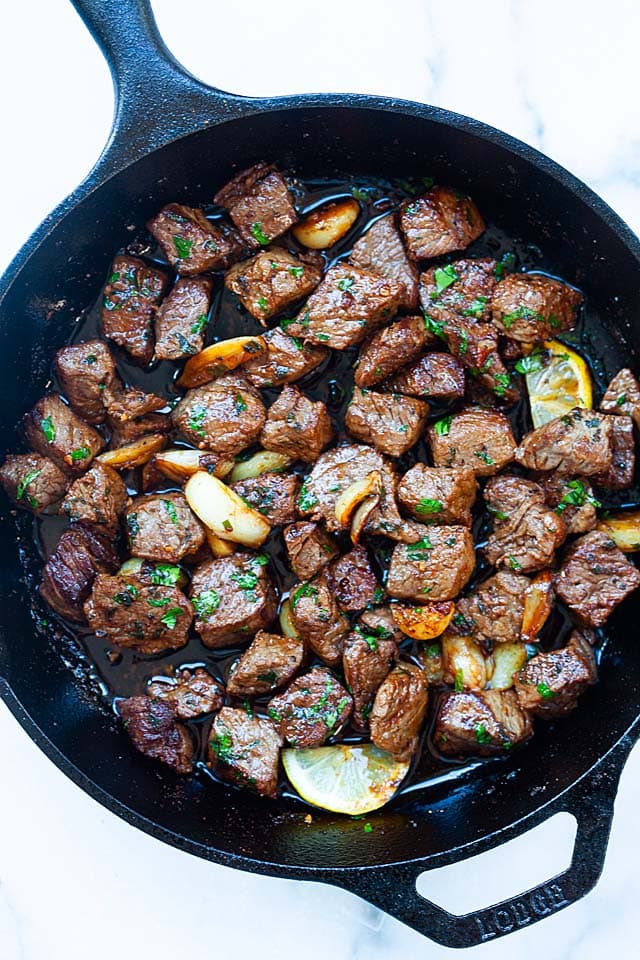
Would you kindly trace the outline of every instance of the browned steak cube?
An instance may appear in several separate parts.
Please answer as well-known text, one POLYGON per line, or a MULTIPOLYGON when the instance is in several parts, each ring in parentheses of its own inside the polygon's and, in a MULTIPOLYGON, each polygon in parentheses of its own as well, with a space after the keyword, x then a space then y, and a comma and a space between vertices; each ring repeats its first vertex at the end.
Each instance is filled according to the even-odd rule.
POLYGON ((284 249, 274 248, 268 251, 261 251, 249 260, 241 261, 228 271, 225 278, 225 286, 237 295, 244 307, 265 327, 268 319, 280 313, 289 305, 309 295, 321 280, 321 269, 305 264, 284 249))
POLYGON ((51 459, 65 473, 78 474, 84 472, 89 466, 94 457, 104 448, 105 442, 102 436, 92 427, 75 414, 73 410, 63 402, 58 394, 51 394, 39 400, 29 413, 25 415, 23 422, 24 431, 28 443, 36 452, 51 459))
POLYGON ((443 695, 438 710, 434 735, 434 744, 439 751, 448 756, 476 755, 485 756, 502 753, 532 737, 533 729, 529 716, 521 710, 514 690, 486 690, 475 692, 453 692, 443 695))
POLYGON ((167 402, 166 398, 135 388, 129 387, 123 388, 119 383, 116 387, 105 389, 105 402, 110 426, 115 422, 119 424, 137 420, 166 406, 167 402))
POLYGON ((349 693, 326 668, 316 667, 307 673, 295 679, 285 691, 271 699, 268 710, 269 716, 285 741, 294 748, 318 747, 322 745, 328 737, 337 733, 350 716, 353 702, 349 693))
POLYGON ((528 469, 542 471, 557 470, 559 474, 570 476, 592 476, 606 473, 611 466, 613 455, 613 425, 614 417, 575 407, 567 414, 550 421, 527 434, 515 452, 515 459, 528 469))
POLYGON ((243 240, 254 249, 268 244, 281 235, 295 223, 297 218, 286 183, 274 166, 261 162, 238 174, 217 192, 214 198, 215 202, 227 209, 243 240))
POLYGON ((456 613, 453 619, 453 627, 461 634, 470 636, 478 642, 489 647, 495 642, 518 642, 520 639, 526 592, 530 582, 525 575, 502 570, 479 585, 467 596, 459 599, 456 604, 456 613))
POLYGON ((314 343, 319 343, 338 350, 343 350, 362 341, 366 335, 394 316, 401 300, 404 288, 398 283, 352 265, 339 263, 329 268, 320 284, 292 323, 287 328, 288 333, 314 343))
POLYGON ((87 473, 73 481, 61 505, 61 511, 73 522, 81 521, 103 526, 117 532, 120 519, 129 501, 126 485, 115 470, 107 465, 96 462, 87 473))
POLYGON ((225 457, 233 457, 258 439, 266 418, 265 408, 257 390, 241 375, 233 373, 221 377, 205 385, 188 391, 172 412, 171 417, 174 425, 188 441, 201 449, 209 450, 225 457))
POLYGON ((109 448, 114 449, 124 446, 140 438, 153 434, 165 434, 171 431, 172 422, 169 416, 162 414, 151 414, 139 419, 127 421, 120 421, 112 420, 109 424, 112 430, 109 448))
POLYGON ((155 359, 178 360, 200 352, 203 348, 211 300, 212 283, 207 277, 179 279, 158 309, 155 319, 155 359))
POLYGON ((112 544, 104 537, 86 527, 78 526, 63 532, 54 551, 44 566, 40 592, 45 601, 59 614, 67 619, 77 622, 84 622, 85 618, 82 607, 83 603, 89 595, 95 579, 98 574, 114 571, 118 565, 118 558, 112 544))
POLYGON ((473 201, 456 190, 441 186, 431 188, 424 196, 405 203, 401 210, 400 224, 410 256, 415 260, 436 257, 454 251, 464 249, 485 231, 485 224, 473 201))
POLYGON ((177 563, 185 557, 196 553, 205 542, 204 528, 191 510, 182 491, 145 496, 138 496, 133 499, 127 511, 126 520, 131 555, 160 562, 177 563))
POLYGON ((257 354, 243 365, 243 372, 247 379, 256 387, 272 387, 296 381, 322 364, 330 354, 325 348, 303 343, 299 338, 290 336, 277 326, 265 332, 263 336, 267 349, 257 354))
POLYGON ((54 368, 62 390, 74 410, 87 422, 93 424, 103 423, 105 416, 105 390, 118 381, 118 377, 114 361, 106 344, 99 340, 91 340, 86 342, 65 347, 57 352, 54 361, 54 368))
POLYGON ((173 677, 158 677, 148 684, 147 694, 155 700, 162 700, 173 706, 176 716, 181 719, 192 719, 218 710, 224 705, 224 688, 205 668, 179 668, 173 677))
POLYGON ((332 441, 333 429, 325 404, 320 401, 312 401, 295 386, 285 385, 277 399, 268 411, 266 420, 260 436, 260 442, 265 449, 290 456, 294 459, 310 462, 317 460, 323 449, 332 441))
POLYGON ((227 690, 230 695, 239 697, 258 696, 270 693, 287 684, 301 667, 305 657, 305 643, 299 638, 276 635, 260 630, 244 653, 232 668, 227 684, 227 690))
POLYGON ((605 413, 631 416, 636 425, 640 430, 640 384, 630 369, 624 368, 617 373, 608 386, 601 403, 600 408, 605 413))
POLYGON ((473 322, 490 321, 490 307, 496 284, 495 273, 496 261, 488 258, 463 259, 441 267, 433 267, 423 272, 420 277, 420 299, 425 314, 436 324, 454 325, 457 321, 467 318, 473 322))
POLYGON ((220 777, 236 785, 250 788, 260 795, 274 797, 277 793, 279 755, 282 740, 270 720, 249 716, 245 710, 223 707, 213 721, 209 741, 208 762, 220 777))
POLYGON ((428 353, 396 375, 387 385, 391 391, 412 397, 436 398, 453 400, 464 396, 465 388, 465 371, 459 360, 446 353, 428 353))
POLYGON ((233 490, 255 510, 265 516, 272 525, 281 525, 293 522, 296 517, 296 500, 298 489, 298 478, 292 474, 264 473, 256 477, 236 482, 231 485, 233 490))
POLYGON ((407 761, 415 752, 418 745, 418 736, 424 720, 428 703, 428 690, 424 671, 411 662, 401 662, 396 665, 387 676, 377 690, 369 718, 371 740, 376 746, 393 754, 398 759, 407 761))
POLYGON ((353 697, 353 724, 361 731, 367 729, 369 717, 376 692, 395 664, 398 654, 397 646, 395 640, 378 636, 361 626, 358 632, 350 633, 345 644, 343 659, 343 668, 346 684, 353 697))
POLYGON ((150 758, 159 760, 181 774, 188 774, 192 772, 194 753, 194 744, 190 734, 186 727, 176 719, 177 715, 173 705, 150 696, 137 696, 118 701, 118 709, 129 737, 136 749, 150 758))
POLYGON ((552 472, 547 474, 542 473, 535 478, 544 491, 546 502, 564 520, 568 535, 586 532, 594 528, 597 521, 596 507, 600 502, 594 497, 591 485, 584 479, 573 479, 552 472))
POLYGON ((69 478, 49 458, 33 453, 15 455, 9 454, 0 468, 0 482, 8 495, 17 505, 34 513, 45 511, 63 497, 69 483, 69 478))
POLYGON ((446 467, 469 468, 478 476, 492 476, 513 460, 516 446, 509 420, 505 415, 497 411, 475 408, 468 408, 457 414, 447 416, 428 427, 427 434, 435 467, 446 467))
POLYGON ((567 532, 563 519, 546 505, 544 491, 538 484, 515 476, 500 475, 489 480, 484 491, 484 499, 493 518, 493 531, 489 536, 485 550, 486 557, 491 565, 528 573, 548 567, 553 563, 555 550, 564 542, 567 532))
POLYGON ((191 586, 191 596, 196 615, 195 628, 200 635, 205 646, 214 649, 250 639, 260 629, 268 629, 276 618, 277 606, 275 592, 267 573, 264 556, 238 553, 231 556, 204 562, 194 570, 191 586))
POLYGON ((355 439, 370 442, 383 453, 395 457, 399 457, 408 451, 420 438, 429 410, 428 404, 421 400, 396 394, 374 392, 356 386, 345 416, 345 425, 349 434, 355 439))
POLYGON ((312 522, 301 521, 290 525, 282 531, 290 567, 300 580, 309 580, 313 577, 338 554, 337 548, 321 526, 312 522))
POLYGON ((224 269, 242 253, 242 246, 235 232, 229 226, 208 221, 202 210, 177 203, 172 203, 167 205, 153 218, 147 224, 147 228, 162 249, 168 261, 180 275, 188 276, 207 271, 224 269))
POLYGON ((435 337, 427 331, 423 316, 411 316, 402 318, 376 332, 360 351, 354 377, 356 384, 361 387, 369 387, 381 382, 418 358, 425 347, 430 345, 435 341, 435 337))
POLYGON ((476 564, 472 537, 468 529, 462 526, 425 527, 425 536, 418 542, 411 544, 398 544, 394 547, 389 568, 386 588, 390 596, 399 599, 408 599, 423 603, 454 599, 469 580, 476 564))
POLYGON ((593 477, 594 482, 599 485, 614 490, 627 489, 633 485, 635 470, 635 456, 634 423, 630 416, 621 415, 612 417, 612 460, 609 469, 604 473, 593 477))
POLYGON ((520 707, 533 715, 552 718, 564 715, 576 707, 578 698, 587 687, 595 683, 597 679, 597 667, 592 647, 583 633, 574 630, 565 648, 540 653, 530 659, 515 677, 515 688, 520 707))
POLYGON ((360 615, 354 630, 359 633, 384 639, 393 639, 400 644, 406 637, 396 624, 389 606, 383 606, 365 610, 360 615))
MULTIPOLYGON (((498 337, 496 328, 490 323, 479 323, 468 318, 457 320, 455 324, 446 324, 444 328, 444 337, 450 350, 470 372, 472 379, 468 385, 469 392, 483 388, 490 393, 490 401, 494 396, 503 401, 511 403, 519 400, 520 392, 511 384, 511 376, 504 364, 498 350, 498 337)), ((492 402, 482 401, 487 405, 494 406, 492 402)))
POLYGON ((418 274, 415 266, 407 256, 394 214, 390 214, 375 221, 353 247, 350 257, 350 263, 399 283, 404 287, 400 306, 412 311, 418 306, 418 274))
POLYGON ((158 270, 147 266, 143 261, 133 257, 118 256, 113 261, 109 278, 103 290, 101 317, 103 335, 125 349, 135 362, 145 366, 151 361, 154 352, 153 331, 153 322, 157 308, 168 286, 168 280, 165 274, 158 270))
POLYGON ((142 654, 155 654, 185 646, 193 615, 192 606, 180 589, 172 585, 149 583, 147 578, 132 576, 110 576, 100 573, 95 580, 91 595, 84 605, 84 611, 90 627, 98 637, 104 637, 108 642, 120 647, 132 648, 142 654))
POLYGON ((471 510, 475 502, 478 485, 473 470, 466 468, 439 468, 429 467, 422 463, 418 463, 403 476, 398 488, 398 499, 401 506, 422 522, 441 524, 458 524, 471 527, 471 510))
POLYGON ((349 622, 338 606, 331 580, 326 570, 322 570, 312 581, 302 583, 292 589, 290 596, 290 606, 291 618, 298 633, 319 657, 330 666, 338 666, 341 661, 345 636, 349 628, 349 622))
POLYGON ((555 279, 539 274, 509 274, 496 287, 492 303, 492 319, 498 329, 514 340, 527 343, 533 343, 550 339, 562 331, 573 329, 576 323, 578 309, 584 299, 577 290, 555 279))
POLYGON ((567 554, 555 579, 556 592, 580 623, 590 627, 602 627, 619 602, 640 585, 640 573, 604 532, 594 530, 577 539, 567 554))
POLYGON ((372 569, 366 547, 358 545, 332 563, 329 572, 338 606, 345 611, 362 610, 369 605, 374 603, 378 597, 382 594, 382 590, 372 569))

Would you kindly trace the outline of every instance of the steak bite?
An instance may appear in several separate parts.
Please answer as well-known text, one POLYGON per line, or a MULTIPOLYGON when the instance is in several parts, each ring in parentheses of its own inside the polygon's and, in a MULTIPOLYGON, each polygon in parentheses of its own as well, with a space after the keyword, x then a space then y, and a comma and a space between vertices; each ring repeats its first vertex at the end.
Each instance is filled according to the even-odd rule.
POLYGON ((418 736, 425 717, 428 701, 428 690, 424 671, 411 662, 401 662, 396 665, 386 677, 378 688, 369 717, 369 723, 371 740, 378 748, 390 752, 399 760, 408 760, 415 752, 418 746, 418 736))
POLYGON ((600 406, 601 411, 611 414, 619 414, 631 416, 636 426, 640 430, 640 384, 630 369, 624 368, 617 373, 611 381, 605 393, 600 406))
POLYGON ((400 307, 414 311, 418 304, 418 275, 416 267, 407 256, 394 214, 390 214, 375 221, 361 238, 355 244, 349 258, 352 264, 401 284, 403 289, 400 307))
POLYGON ((120 519, 129 501, 126 485, 115 470, 107 465, 96 462, 85 474, 73 481, 61 505, 61 511, 73 522, 81 521, 105 527, 117 534, 120 519))
POLYGON ((238 553, 227 557, 206 561, 195 569, 191 585, 191 596, 196 616, 195 627, 205 646, 214 649, 228 646, 233 643, 246 641, 260 629, 268 629, 275 619, 277 611, 276 594, 266 571, 265 558, 244 553, 238 553))
POLYGON ((303 343, 299 338, 291 337, 277 326, 262 335, 267 348, 251 357, 242 367, 244 375, 257 388, 273 387, 296 381, 322 364, 330 354, 325 348, 303 343))
POLYGON ((254 249, 265 246, 281 235, 295 223, 297 218, 286 183, 274 166, 260 161, 250 168, 238 174, 217 192, 214 198, 214 202, 227 209, 242 238, 248 246, 254 249))
POLYGON ((137 388, 129 387, 123 388, 119 382, 116 386, 105 389, 105 401, 108 422, 111 426, 138 420, 161 409, 167 405, 167 399, 158 395, 141 390, 137 388))
POLYGON ((147 223, 147 228, 162 249, 169 263, 180 275, 188 276, 208 271, 222 270, 242 254, 242 246, 235 232, 226 224, 210 222, 205 216, 203 210, 176 203, 169 203, 147 223))
POLYGON ((526 343, 533 343, 551 339, 559 332, 573 329, 577 321, 577 311, 584 299, 577 290, 555 279, 539 274, 519 274, 507 275, 496 287, 492 302, 492 318, 495 325, 511 339, 526 343))
POLYGON ((270 717, 283 739, 294 748, 318 747, 339 731, 351 714, 353 702, 349 693, 326 668, 315 667, 307 673, 294 680, 285 691, 279 694, 270 701, 268 711, 270 717))
POLYGON ((141 260, 134 257, 117 256, 112 263, 111 273, 103 291, 101 322, 103 335, 125 349, 134 361, 144 366, 150 362, 154 352, 153 331, 152 326, 157 308, 168 286, 167 276, 159 270, 149 267, 141 260))
POLYGON ((489 756, 502 753, 532 737, 533 730, 530 718, 520 707, 514 689, 503 690, 491 690, 447 693, 442 696, 439 704, 434 733, 434 744, 440 752, 448 756, 465 755, 489 756))
POLYGON ((329 268, 322 281, 295 319, 287 328, 290 334, 314 343, 319 343, 337 350, 343 350, 362 341, 368 333, 380 326, 394 315, 401 301, 404 289, 401 284, 355 266, 343 263, 338 263, 329 268))
POLYGON ((155 359, 178 360, 200 352, 203 348, 211 300, 212 282, 207 278, 180 278, 158 309, 155 319, 155 359))
POLYGON ((594 497, 591 485, 584 479, 572 479, 552 472, 547 474, 542 473, 535 478, 544 491, 546 503, 564 520, 568 535, 586 532, 594 528, 597 521, 596 507, 600 505, 598 500, 594 497))
POLYGON ((76 415, 70 407, 65 404, 57 394, 51 394, 40 399, 29 413, 25 415, 23 422, 24 431, 27 441, 34 451, 50 459, 66 474, 79 474, 86 470, 95 456, 105 447, 105 441, 100 434, 76 415))
POLYGON ((484 498, 493 517, 493 531, 489 536, 485 550, 486 559, 495 567, 508 567, 513 570, 529 573, 549 566, 553 563, 555 550, 564 542, 567 532, 563 519, 546 505, 544 491, 538 484, 515 476, 501 475, 489 480, 484 491, 484 498))
POLYGON ((104 391, 118 381, 118 377, 114 361, 106 344, 99 340, 92 340, 64 347, 55 354, 54 369, 62 390, 74 410, 88 423, 97 424, 104 422, 106 414, 104 399, 104 391))
POLYGON ((466 597, 458 599, 452 625, 461 634, 471 636, 475 640, 490 649, 492 644, 503 642, 514 643, 520 640, 526 592, 530 582, 526 576, 506 570, 502 570, 474 588, 466 597))
POLYGON ((378 689, 393 667, 397 659, 398 653, 396 642, 392 639, 379 637, 372 633, 367 632, 366 628, 360 627, 358 632, 350 633, 345 644, 343 659, 343 668, 346 684, 353 697, 353 722, 355 727, 362 731, 366 730, 375 695, 378 689))
POLYGON ((389 605, 364 610, 359 616, 354 630, 361 635, 373 636, 382 639, 394 639, 399 645, 406 637, 396 624, 389 605))
POLYGON ((283 530, 283 536, 288 558, 289 565, 297 577, 301 580, 310 580, 339 553, 337 548, 321 526, 312 522, 301 521, 292 524, 283 530))
POLYGON ((349 628, 349 622, 338 606, 331 579, 326 570, 322 570, 312 581, 302 583, 293 588, 290 595, 290 610, 291 618, 298 633, 309 645, 315 654, 330 666, 337 667, 341 661, 345 636, 349 628))
POLYGON ((134 497, 127 511, 126 523, 132 555, 158 562, 171 563, 178 563, 186 556, 195 554, 205 542, 205 534, 203 526, 191 510, 182 491, 134 497))
POLYGON ((243 260, 228 271, 225 278, 225 287, 237 295, 243 305, 263 326, 267 326, 267 320, 282 312, 289 305, 309 295, 319 283, 322 275, 321 270, 308 264, 304 264, 284 249, 273 248, 268 251, 261 251, 249 260, 243 260))
POLYGON ((565 557, 555 579, 556 593, 582 625, 592 627, 602 627, 617 605, 630 593, 640 585, 640 573, 604 532, 594 530, 577 539, 565 557))
POLYGON ((447 324, 444 328, 444 336, 451 353, 458 358, 469 371, 473 379, 468 385, 470 393, 483 387, 496 397, 505 402, 512 403, 519 399, 520 393, 511 383, 511 376, 503 362, 498 349, 498 339, 497 330, 489 323, 479 323, 474 320, 468 318, 457 320, 455 324, 447 324))
POLYGON ((345 416, 345 425, 350 435, 356 439, 373 443, 381 452, 394 457, 402 456, 417 442, 421 435, 429 410, 428 404, 420 400, 397 394, 373 392, 356 386, 345 416))
POLYGON ((412 544, 398 544, 394 547, 389 568, 386 588, 390 596, 399 599, 407 599, 422 603, 454 599, 469 580, 475 566, 475 558, 472 536, 466 527, 458 526, 426 527, 424 539, 412 544))
POLYGON ((112 420, 109 424, 112 430, 109 446, 112 450, 129 444, 133 441, 151 434, 165 434, 171 431, 172 423, 170 417, 164 414, 151 414, 135 420, 120 422, 112 420))
POLYGON ((232 668, 227 684, 227 692, 233 696, 242 697, 259 696, 270 693, 287 684, 301 667, 305 657, 305 643, 299 638, 276 635, 260 630, 255 636, 250 645, 232 668))
POLYGON ((362 545, 358 545, 332 563, 329 569, 329 573, 338 605, 343 611, 353 611, 362 610, 369 605, 374 603, 381 589, 371 566, 367 550, 362 545))
POLYGON ((497 411, 473 407, 465 409, 457 414, 447 416, 428 426, 427 433, 434 465, 440 467, 470 468, 478 476, 492 476, 513 460, 516 446, 509 420, 505 415, 497 411))
POLYGON ((597 668, 594 653, 588 638, 580 631, 574 630, 565 648, 540 653, 528 660, 524 667, 515 675, 515 689, 520 706, 523 710, 536 716, 554 718, 570 712, 577 704, 578 697, 597 680, 597 668))
POLYGON ((627 489, 632 486, 634 481, 635 463, 634 422, 630 416, 621 415, 612 417, 612 460, 609 469, 602 474, 593 477, 594 483, 612 490, 618 490, 627 489))
POLYGON ((104 537, 86 527, 79 525, 64 532, 60 538, 55 550, 45 564, 40 589, 41 595, 50 607, 63 617, 76 622, 84 622, 85 618, 82 607, 83 603, 89 595, 93 584, 98 574, 114 572, 118 565, 118 558, 112 544, 104 537))
POLYGON ((17 506, 38 513, 45 511, 63 497, 69 483, 69 477, 59 469, 53 461, 36 453, 13 455, 9 454, 0 468, 0 482, 11 499, 17 506))
POLYGON ((382 327, 365 343, 360 351, 354 375, 355 384, 360 387, 371 387, 383 381, 410 363, 418 359, 423 349, 433 344, 435 337, 427 331, 423 317, 419 316, 402 317, 388 326, 382 327))
POLYGON ((433 524, 452 524, 470 527, 472 521, 471 510, 475 502, 478 484, 473 470, 466 468, 446 468, 429 467, 422 463, 417 463, 404 475, 398 487, 398 501, 402 507, 422 522, 433 524))
POLYGON ((136 749, 150 758, 159 760, 173 769, 178 773, 186 775, 192 772, 194 753, 194 745, 190 734, 186 727, 177 720, 177 714, 173 705, 165 701, 149 696, 135 696, 118 702, 118 709, 127 733, 136 749))
POLYGON ((277 793, 279 755, 282 741, 273 724, 268 720, 250 716, 242 709, 223 707, 214 719, 210 733, 208 755, 208 763, 219 777, 238 786, 249 787, 262 796, 274 797, 277 793))
POLYGON ((459 360, 449 354, 432 352, 428 353, 412 364, 402 370, 390 380, 387 386, 392 392, 412 397, 434 398, 452 400, 463 397, 465 390, 465 371, 459 360))
POLYGON ((591 476, 605 474, 611 466, 613 457, 613 427, 614 417, 576 407, 567 414, 543 424, 526 435, 515 452, 515 459, 527 469, 541 471, 557 470, 558 474, 569 476, 591 476))
POLYGON ((459 320, 467 318, 474 322, 486 322, 490 320, 490 305, 496 286, 495 271, 496 263, 494 259, 482 258, 480 259, 463 259, 441 267, 433 267, 423 272, 420 277, 420 300, 425 315, 434 323, 440 325, 455 325, 459 320))
POLYGON ((415 260, 437 257, 450 252, 464 249, 484 232, 485 224, 477 208, 471 199, 454 189, 436 185, 423 196, 405 203, 401 209, 400 218, 400 226, 403 233, 410 257, 415 260))
POLYGON ((193 614, 192 605, 177 586, 151 583, 145 577, 99 574, 95 580, 91 595, 84 604, 84 611, 90 627, 96 635, 119 647, 132 648, 139 654, 156 654, 185 646, 193 614))
POLYGON ((311 462, 316 461, 324 448, 332 441, 333 429, 325 404, 320 401, 311 400, 295 386, 285 385, 277 399, 269 409, 260 437, 261 444, 267 450, 284 454, 296 460, 311 462))
POLYGON ((272 525, 281 525, 293 522, 296 517, 296 500, 298 488, 298 478, 292 474, 264 473, 256 477, 232 483, 231 488, 247 503, 255 510, 265 516, 272 525))
POLYGON ((240 374, 232 373, 223 376, 205 385, 188 391, 172 412, 171 419, 174 425, 189 442, 201 449, 209 450, 223 457, 233 457, 258 439, 266 418, 265 408, 257 390, 240 374))
POLYGON ((224 705, 224 688, 205 668, 179 668, 173 677, 157 677, 147 685, 147 694, 154 699, 164 701, 174 707, 177 718, 189 720, 218 710, 224 705))

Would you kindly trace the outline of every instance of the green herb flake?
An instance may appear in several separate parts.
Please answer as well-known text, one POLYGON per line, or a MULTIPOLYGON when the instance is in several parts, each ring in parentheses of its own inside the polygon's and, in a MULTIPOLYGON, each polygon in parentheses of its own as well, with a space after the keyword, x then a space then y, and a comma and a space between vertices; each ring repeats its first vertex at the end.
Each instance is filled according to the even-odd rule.
POLYGON ((34 509, 38 508, 38 503, 36 499, 30 495, 25 496, 25 495, 30 484, 40 475, 43 470, 40 469, 30 471, 17 483, 16 490, 16 499, 19 500, 26 499, 30 506, 34 509))
POLYGON ((491 737, 486 728, 483 724, 479 723, 475 725, 474 730, 476 741, 480 744, 486 744, 491 742, 491 737))
POLYGON ((239 391, 236 395, 236 399, 235 408, 237 414, 241 414, 247 410, 247 404, 242 394, 239 391))
POLYGON ((436 268, 434 275, 434 281, 437 294, 440 295, 445 290, 458 280, 460 279, 453 265, 449 264, 441 268, 436 268))
POLYGON ((470 303, 469 307, 462 311, 462 316, 470 316, 476 319, 482 319, 487 301, 487 297, 483 296, 479 296, 470 303))
POLYGON ((441 654, 441 649, 440 645, 436 643, 437 644, 432 644, 425 648, 424 653, 427 658, 432 659, 439 658, 441 654))
POLYGON ((108 284, 112 284, 116 282, 120 279, 121 274, 118 272, 114 272, 109 276, 108 280, 108 284))
POLYGON ((303 277, 304 273, 304 267, 300 266, 291 266, 287 269, 290 275, 297 279, 303 277))
POLYGON ((183 616, 185 612, 179 607, 172 607, 161 617, 161 621, 169 630, 173 630, 176 625, 178 617, 183 616))
POLYGON ((132 584, 126 583, 122 592, 120 592, 113 596, 114 603, 125 606, 130 606, 139 595, 139 591, 137 587, 132 584))
POLYGON ((435 422, 434 427, 435 433, 440 436, 444 436, 449 435, 452 422, 453 418, 453 415, 448 415, 435 422))
POLYGON ((203 424, 207 413, 206 409, 203 406, 192 410, 187 423, 189 429, 200 437, 204 438, 206 434, 203 424))
POLYGON ((369 647, 372 652, 376 652, 378 649, 378 645, 377 640, 374 636, 366 635, 362 637, 369 647))
POLYGON ((56 437, 56 429, 51 416, 48 416, 41 420, 41 428, 48 443, 53 443, 56 437))
POLYGON ((172 237, 177 257, 180 260, 188 259, 191 255, 193 245, 193 241, 176 235, 172 237))
POLYGON ((88 365, 92 365, 96 363, 97 361, 97 357, 95 354, 91 354, 85 358, 85 363, 88 365))
POLYGON ((257 301, 258 306, 263 313, 269 313, 269 307, 268 302, 264 296, 260 296, 257 301))
POLYGON ((167 597, 161 598, 147 598, 147 604, 152 607, 157 608, 161 608, 167 606, 171 602, 171 598, 167 597))
POLYGON ((530 373, 537 372, 543 368, 545 364, 546 356, 544 351, 538 349, 526 356, 519 359, 515 364, 516 371, 525 375, 530 373))
POLYGON ((318 595, 318 589, 309 583, 303 583, 291 594, 290 603, 291 609, 294 610, 301 599, 305 597, 316 598, 318 595))
POLYGON ((233 742, 231 734, 228 730, 214 732, 209 742, 210 749, 218 760, 227 764, 231 764, 235 758, 233 752, 233 742))
POLYGON ((555 512, 560 515, 570 506, 582 507, 586 503, 590 503, 596 508, 601 506, 600 501, 588 493, 588 486, 581 480, 577 479, 569 481, 565 484, 565 491, 560 501, 556 507, 555 512))
POLYGON ((363 832, 368 834, 373 832, 373 828, 371 823, 368 822, 363 825, 363 832))
POLYGON ((504 374, 496 374, 494 378, 496 385, 493 387, 495 395, 501 398, 505 397, 507 389, 511 386, 510 374, 506 373, 504 374))
POLYGON ((319 341, 323 342, 327 342, 331 340, 331 336, 321 332, 316 334, 316 339, 319 341))
POLYGON ((437 321, 424 312, 423 311, 425 327, 427 331, 440 339, 445 340, 446 338, 444 331, 444 323, 437 321))
POLYGON ((462 668, 456 670, 454 688, 456 692, 462 692, 464 689, 464 674, 462 668))
POLYGON ((547 700, 553 698, 555 695, 554 691, 544 682, 540 682, 536 687, 537 692, 539 693, 543 700, 547 700))
POLYGON ((620 406, 624 405, 627 401, 627 399, 628 399, 626 394, 621 394, 623 395, 618 396, 616 400, 616 405, 620 406))
POLYGON ((508 331, 512 327, 517 320, 521 320, 544 323, 545 319, 542 315, 526 306, 520 305, 517 309, 498 318, 503 327, 508 331))
POLYGON ((222 520, 222 525, 225 530, 225 531, 230 532, 233 530, 233 526, 231 522, 227 519, 222 520))
POLYGON ((84 447, 77 448, 71 451, 70 457, 72 462, 78 462, 84 460, 90 456, 90 452, 89 448, 82 446, 84 447))
POLYGON ((198 596, 192 598, 192 604, 196 612, 200 618, 205 619, 209 618, 218 608, 220 604, 220 597, 217 591, 213 589, 209 589, 201 592, 198 596))
POLYGON ((308 512, 320 502, 315 495, 310 492, 308 488, 308 482, 306 479, 301 486, 298 498, 298 505, 300 510, 304 513, 308 512))
POLYGON ((180 578, 182 572, 179 566, 167 564, 157 564, 151 572, 151 582, 156 585, 175 586, 180 578))
POLYGON ((191 333, 198 335, 203 333, 208 323, 208 319, 206 314, 202 314, 197 317, 196 321, 192 324, 191 329, 191 333))
POLYGON ((522 565, 513 555, 509 555, 509 565, 513 571, 517 571, 522 569, 522 565))
POLYGON ((251 226, 250 231, 255 240, 261 245, 265 246, 269 244, 270 240, 264 232, 262 222, 256 221, 251 226))
POLYGON ((433 545, 428 537, 423 537, 422 539, 410 545, 407 545, 407 557, 409 560, 416 561, 427 560, 429 557, 429 551, 433 549, 433 545))
POLYGON ((163 498, 162 503, 172 523, 177 525, 179 521, 176 509, 174 503, 171 501, 163 498))
POLYGON ((355 279, 349 276, 345 276, 338 280, 336 285, 338 289, 344 292, 348 291, 355 283, 355 279))
POLYGON ((422 498, 415 507, 416 513, 423 515, 431 515, 440 513, 444 510, 444 505, 442 501, 435 499, 422 498))
POLYGON ((481 460, 486 464, 490 466, 494 466, 494 461, 486 451, 476 451, 474 454, 477 458, 481 460))
POLYGON ((503 277, 504 273, 514 265, 515 261, 515 255, 511 252, 506 252, 494 268, 494 275, 499 280, 503 277))

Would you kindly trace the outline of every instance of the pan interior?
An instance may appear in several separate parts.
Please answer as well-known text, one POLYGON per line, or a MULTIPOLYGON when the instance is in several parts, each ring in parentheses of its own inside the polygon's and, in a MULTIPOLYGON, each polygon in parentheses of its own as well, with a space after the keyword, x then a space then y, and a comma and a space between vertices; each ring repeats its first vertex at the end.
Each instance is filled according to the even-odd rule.
MULTIPOLYGON (((234 170, 266 158, 306 179, 363 176, 398 178, 430 176, 469 191, 481 209, 512 236, 541 250, 556 274, 584 289, 591 313, 588 326, 592 354, 599 358, 595 375, 604 381, 622 366, 636 364, 635 344, 640 336, 640 262, 607 219, 550 174, 511 152, 498 135, 492 140, 418 116, 362 108, 310 107, 262 113, 203 130, 158 150, 115 176, 71 210, 34 252, 13 283, 0 307, 0 368, 5 386, 0 413, 5 450, 18 445, 15 424, 46 387, 53 352, 69 339, 83 309, 95 298, 114 251, 167 201, 205 203, 234 170)), ((306 824, 308 809, 287 801, 274 803, 193 779, 182 781, 127 750, 113 717, 86 690, 83 667, 70 644, 36 627, 32 605, 34 560, 30 547, 30 525, 21 523, 17 551, 14 519, 3 505, 0 559, 5 595, 0 614, 0 671, 31 718, 75 769, 108 796, 131 811, 145 829, 161 826, 175 835, 175 842, 213 858, 237 855, 282 866, 327 867, 380 864, 426 857, 474 841, 519 819, 558 794, 589 769, 635 720, 640 692, 640 648, 629 637, 631 625, 640 613, 640 597, 633 597, 613 616, 599 684, 582 699, 579 709, 562 723, 540 727, 531 745, 506 760, 452 772, 426 789, 405 794, 370 819, 374 831, 363 832, 362 823, 319 812, 306 824)))

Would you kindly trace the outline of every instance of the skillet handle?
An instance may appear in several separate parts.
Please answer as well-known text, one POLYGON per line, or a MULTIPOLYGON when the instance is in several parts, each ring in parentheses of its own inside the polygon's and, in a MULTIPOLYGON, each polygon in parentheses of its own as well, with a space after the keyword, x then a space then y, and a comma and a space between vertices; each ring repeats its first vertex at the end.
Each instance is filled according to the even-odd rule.
POLYGON ((562 810, 573 814, 578 824, 571 864, 565 871, 527 891, 486 908, 463 915, 455 915, 422 896, 416 888, 417 878, 430 866, 440 866, 455 860, 455 856, 438 863, 415 862, 372 871, 362 870, 341 882, 337 877, 334 881, 362 897, 442 946, 460 948, 469 947, 488 942, 535 923, 578 901, 593 889, 602 873, 614 811, 614 804, 619 778, 627 756, 635 738, 626 736, 599 766, 598 771, 587 775, 568 793, 547 807, 539 822, 562 810))
POLYGON ((71 0, 107 60, 113 78, 115 97, 115 112, 110 136, 94 172, 99 170, 104 179, 123 166, 156 148, 193 130, 236 115, 249 98, 230 94, 204 84, 188 72, 171 54, 160 35, 149 0, 71 0))

